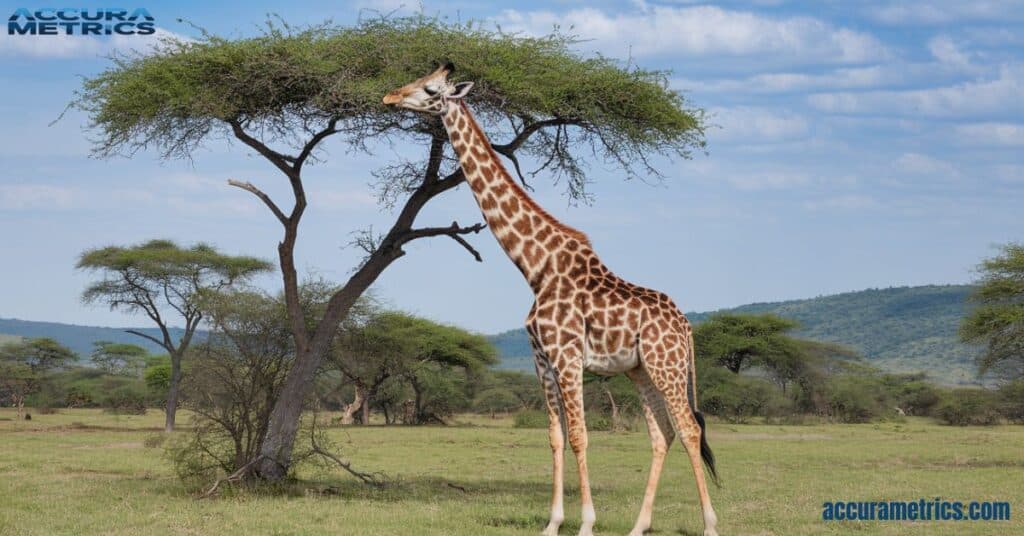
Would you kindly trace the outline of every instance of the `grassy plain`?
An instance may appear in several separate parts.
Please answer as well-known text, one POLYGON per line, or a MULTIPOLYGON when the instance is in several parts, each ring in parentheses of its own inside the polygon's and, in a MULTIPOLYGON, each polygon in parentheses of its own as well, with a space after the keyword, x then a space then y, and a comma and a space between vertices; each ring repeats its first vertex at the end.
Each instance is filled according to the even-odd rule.
MULTIPOLYGON (((336 471, 313 467, 303 469, 292 493, 281 496, 240 493, 210 500, 196 500, 178 483, 161 447, 146 447, 146 439, 159 434, 163 415, 153 410, 146 416, 113 416, 93 410, 64 410, 54 415, 33 414, 32 421, 15 421, 13 409, 0 409, 0 535, 189 534, 306 535, 425 535, 538 534, 546 521, 550 484, 550 457, 545 430, 514 429, 510 420, 467 416, 451 427, 361 427, 328 429, 334 444, 361 469, 385 472, 393 481, 385 490, 371 490, 336 471)), ((1024 534, 1024 427, 949 428, 912 418, 904 423, 798 426, 710 424, 709 440, 717 455, 725 487, 712 490, 722 535, 903 534, 938 535, 989 534, 1024 534), (937 498, 1010 501, 1013 519, 1006 522, 822 522, 821 507, 826 500, 913 500, 937 498)), ((649 462, 649 448, 645 431, 622 433, 592 432, 589 457, 598 518, 597 534, 627 534, 637 513, 649 462)), ((655 534, 701 534, 701 518, 690 471, 677 444, 670 453, 654 515, 655 534)), ((575 535, 579 518, 575 465, 567 453, 567 520, 561 533, 575 535)))

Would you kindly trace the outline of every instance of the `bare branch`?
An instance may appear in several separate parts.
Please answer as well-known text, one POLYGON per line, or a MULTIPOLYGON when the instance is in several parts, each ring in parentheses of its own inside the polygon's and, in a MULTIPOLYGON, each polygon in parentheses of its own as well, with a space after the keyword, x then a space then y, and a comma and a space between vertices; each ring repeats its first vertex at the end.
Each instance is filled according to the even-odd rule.
POLYGON ((519 149, 533 134, 542 129, 547 127, 565 125, 580 125, 584 124, 582 120, 569 118, 555 117, 555 118, 527 123, 514 139, 505 144, 499 145, 492 144, 494 150, 506 156, 511 153, 519 149))
POLYGON ((222 483, 229 482, 236 482, 243 479, 251 468, 255 464, 263 459, 264 455, 259 455, 244 465, 232 474, 218 480, 205 492, 198 497, 201 499, 205 499, 211 497, 218 489, 222 483))
POLYGON ((314 413, 310 431, 310 440, 312 452, 331 460, 341 467, 353 476, 357 478, 365 484, 380 488, 385 485, 382 473, 364 473, 353 468, 350 462, 343 461, 334 454, 319 445, 316 439, 317 412, 314 413))
POLYGON ((147 334, 134 330, 125 330, 125 332, 131 334, 144 338, 153 342, 161 347, 169 350, 170 351, 172 350, 165 345, 165 343, 147 334))
POLYGON ((250 182, 243 182, 233 179, 228 179, 227 183, 232 186, 234 186, 250 192, 255 195, 264 202, 268 208, 272 211, 276 218, 284 225, 286 225, 288 219, 280 209, 267 194, 256 187, 250 182))
POLYGON ((468 227, 461 227, 457 222, 453 222, 449 227, 437 227, 414 229, 409 230, 406 234, 401 237, 398 243, 400 245, 413 240, 426 237, 446 235, 453 239, 465 248, 478 262, 482 262, 482 258, 478 251, 460 235, 474 233, 478 233, 486 227, 482 222, 468 227))
POLYGON ((291 176, 294 170, 288 163, 289 160, 295 161, 296 159, 270 149, 267 145, 248 134, 237 119, 227 121, 236 137, 244 143, 254 149, 266 158, 288 176, 291 176))
POLYGON ((337 125, 340 117, 333 117, 324 129, 316 133, 304 146, 298 157, 293 160, 293 166, 296 172, 301 171, 301 168, 316 146, 325 138, 338 132, 337 125))

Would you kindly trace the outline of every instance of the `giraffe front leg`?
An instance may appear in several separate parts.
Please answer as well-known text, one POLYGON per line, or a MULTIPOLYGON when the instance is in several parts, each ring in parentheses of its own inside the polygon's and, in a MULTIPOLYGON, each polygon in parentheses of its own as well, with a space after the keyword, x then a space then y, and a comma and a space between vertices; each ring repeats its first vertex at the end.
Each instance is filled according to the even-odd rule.
POLYGON ((578 358, 561 361, 568 365, 563 372, 561 369, 558 379, 561 392, 568 433, 569 442, 577 460, 580 483, 580 493, 582 506, 581 521, 579 536, 592 536, 596 516, 590 488, 587 459, 588 436, 584 417, 582 371, 582 352, 578 358))
POLYGON ((556 373, 544 355, 539 349, 535 347, 535 367, 543 388, 549 421, 549 441, 552 452, 553 466, 553 483, 549 522, 542 533, 542 536, 557 536, 560 526, 564 519, 564 438, 560 413, 561 401, 557 382, 556 373))
POLYGON ((549 420, 549 442, 552 453, 552 466, 553 474, 552 495, 549 522, 542 534, 546 536, 557 536, 560 526, 564 519, 564 438, 560 412, 559 392, 553 371, 548 372, 542 379, 545 389, 545 396, 549 420))

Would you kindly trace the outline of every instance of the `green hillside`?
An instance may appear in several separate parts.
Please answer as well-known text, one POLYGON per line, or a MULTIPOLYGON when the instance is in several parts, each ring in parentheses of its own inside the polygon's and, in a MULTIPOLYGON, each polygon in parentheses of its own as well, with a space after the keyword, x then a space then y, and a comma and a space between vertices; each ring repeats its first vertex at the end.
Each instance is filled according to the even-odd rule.
MULTIPOLYGON (((157 328, 117 328, 85 326, 47 322, 42 322, 0 318, 0 344, 22 337, 32 338, 51 337, 83 357, 89 356, 93 349, 93 343, 97 341, 108 341, 134 344, 146 348, 150 353, 157 354, 167 353, 162 348, 148 340, 125 332, 125 329, 133 329, 158 338, 162 336, 157 328)), ((182 335, 182 329, 172 328, 171 333, 176 339, 182 335)))
MULTIPOLYGON (((802 326, 795 334, 805 338, 842 343, 856 348, 875 366, 890 372, 926 372, 933 381, 949 385, 977 383, 973 358, 977 350, 963 345, 957 338, 958 326, 968 307, 967 298, 973 287, 962 285, 934 286, 926 286, 873 289, 801 300, 751 304, 715 312, 770 313, 798 321, 802 326)), ((533 365, 525 330, 511 330, 490 338, 502 355, 503 367, 532 371, 533 365)), ((714 313, 687 313, 692 322, 698 323, 714 313)))

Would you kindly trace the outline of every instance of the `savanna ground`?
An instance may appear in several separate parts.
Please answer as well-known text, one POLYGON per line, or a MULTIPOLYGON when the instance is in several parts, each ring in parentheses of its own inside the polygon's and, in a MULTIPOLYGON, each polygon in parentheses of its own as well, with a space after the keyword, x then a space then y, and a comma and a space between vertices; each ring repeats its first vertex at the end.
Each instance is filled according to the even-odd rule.
MULTIPOLYGON (((197 500, 179 483, 161 447, 148 447, 161 428, 163 414, 151 410, 147 416, 114 416, 95 410, 64 410, 54 415, 33 414, 32 421, 15 421, 13 410, 0 409, 0 535, 110 534, 326 534, 419 535, 538 534, 546 521, 550 484, 550 459, 546 430, 512 428, 510 420, 468 416, 452 427, 359 427, 327 429, 333 443, 361 469, 387 472, 393 482, 384 490, 369 489, 336 470, 308 467, 299 474, 301 480, 285 496, 234 492, 216 499, 197 500)), ((711 421, 709 439, 717 455, 725 487, 712 491, 722 535, 899 534, 1024 534, 1024 426, 950 428, 911 418, 903 423, 810 426, 740 425, 711 421), (1013 519, 1007 522, 821 522, 823 500, 913 500, 936 497, 958 500, 1009 500, 1013 519)), ((626 534, 636 517, 650 459, 645 431, 624 433, 592 432, 589 457, 598 518, 598 534, 626 534)), ((670 453, 655 510, 655 534, 701 534, 701 519, 690 470, 677 443, 670 453)), ((567 519, 562 534, 575 534, 579 519, 576 477, 571 452, 567 456, 567 519)))

